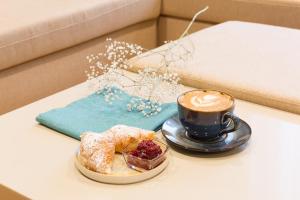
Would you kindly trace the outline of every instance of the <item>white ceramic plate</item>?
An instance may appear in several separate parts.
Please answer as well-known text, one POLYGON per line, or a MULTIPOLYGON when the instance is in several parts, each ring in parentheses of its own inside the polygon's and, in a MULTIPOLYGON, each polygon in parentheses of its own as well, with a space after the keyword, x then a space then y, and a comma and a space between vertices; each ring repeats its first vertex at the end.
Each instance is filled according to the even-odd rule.
POLYGON ((157 175, 161 172, 168 166, 169 160, 168 155, 167 157, 164 162, 163 162, 158 166, 154 169, 143 172, 139 172, 128 167, 122 155, 120 154, 116 154, 114 160, 113 164, 112 173, 110 174, 103 174, 92 171, 84 167, 80 162, 78 158, 78 150, 75 155, 75 165, 80 172, 85 176, 93 180, 104 183, 117 184, 127 184, 139 182, 149 179, 157 175))

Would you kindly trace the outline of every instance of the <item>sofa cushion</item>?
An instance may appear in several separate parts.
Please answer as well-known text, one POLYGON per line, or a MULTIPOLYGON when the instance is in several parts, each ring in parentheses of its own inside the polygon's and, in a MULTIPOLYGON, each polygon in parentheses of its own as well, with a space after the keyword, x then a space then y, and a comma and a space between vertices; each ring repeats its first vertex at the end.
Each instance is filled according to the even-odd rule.
MULTIPOLYGON (((229 93, 238 98, 246 100, 291 112, 300 114, 300 55, 300 30, 279 27, 252 23, 238 22, 228 22, 199 31, 182 39, 181 44, 185 45, 185 48, 192 49, 189 44, 194 44, 193 57, 187 62, 174 62, 175 68, 181 76, 183 84, 195 87, 221 90, 229 93)), ((162 57, 159 53, 139 58, 135 58, 131 61, 138 67, 149 66, 155 67, 160 65, 162 57)), ((180 44, 178 50, 176 48, 171 51, 179 55, 180 44)), ((167 44, 156 50, 161 50, 165 48, 169 48, 167 44)))
POLYGON ((207 5, 210 7, 208 11, 200 16, 198 17, 203 21, 218 23, 233 20, 245 21, 261 23, 274 25, 283 26, 294 28, 300 28, 300 0, 163 0, 162 7, 162 13, 163 15, 179 17, 184 18, 191 19, 196 12, 207 5))
POLYGON ((55 0, 46 1, 25 0, 11 0, 1 4, 0 9, 0 70, 56 51, 62 49, 72 46, 136 23, 157 17, 160 10, 160 0, 136 0, 132 1, 124 0, 55 0))

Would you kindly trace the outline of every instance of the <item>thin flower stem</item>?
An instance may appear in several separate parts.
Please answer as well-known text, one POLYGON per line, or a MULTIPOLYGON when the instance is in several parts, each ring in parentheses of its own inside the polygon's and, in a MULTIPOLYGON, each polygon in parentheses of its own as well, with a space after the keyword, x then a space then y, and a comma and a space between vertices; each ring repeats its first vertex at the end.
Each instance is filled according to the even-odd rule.
POLYGON ((135 82, 137 81, 129 77, 122 73, 115 71, 113 72, 123 77, 128 79, 129 80, 133 82, 135 82))
POLYGON ((134 84, 132 85, 121 85, 125 88, 136 87, 142 87, 143 85, 138 84, 134 84))
POLYGON ((179 38, 180 39, 186 35, 187 35, 189 30, 196 19, 199 15, 203 13, 209 9, 209 6, 206 6, 205 8, 196 13, 192 19, 192 20, 187 27, 183 33, 179 38))

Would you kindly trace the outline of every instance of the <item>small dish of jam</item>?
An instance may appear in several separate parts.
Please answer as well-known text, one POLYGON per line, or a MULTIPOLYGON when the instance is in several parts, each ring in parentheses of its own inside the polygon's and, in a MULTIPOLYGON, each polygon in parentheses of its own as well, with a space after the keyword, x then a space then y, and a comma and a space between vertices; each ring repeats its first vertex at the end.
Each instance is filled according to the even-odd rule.
POLYGON ((123 156, 128 166, 133 169, 143 172, 145 170, 150 170, 156 167, 160 164, 166 159, 168 148, 168 146, 160 141, 155 139, 156 140, 143 140, 139 142, 136 149, 128 152, 124 151, 123 156))

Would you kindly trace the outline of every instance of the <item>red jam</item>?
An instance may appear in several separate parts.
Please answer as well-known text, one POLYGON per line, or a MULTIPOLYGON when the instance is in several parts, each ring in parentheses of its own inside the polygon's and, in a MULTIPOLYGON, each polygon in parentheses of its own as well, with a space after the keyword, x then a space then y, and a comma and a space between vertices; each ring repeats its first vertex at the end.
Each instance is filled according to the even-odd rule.
POLYGON ((162 152, 162 151, 159 145, 158 145, 154 142, 151 140, 143 140, 143 141, 139 143, 137 149, 131 152, 130 154, 137 157, 144 159, 151 160, 159 156, 162 152))

